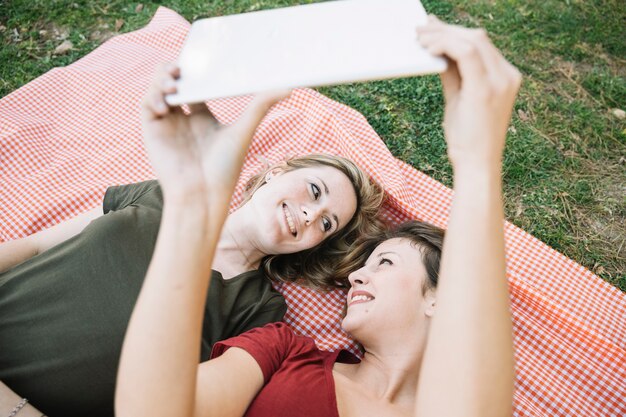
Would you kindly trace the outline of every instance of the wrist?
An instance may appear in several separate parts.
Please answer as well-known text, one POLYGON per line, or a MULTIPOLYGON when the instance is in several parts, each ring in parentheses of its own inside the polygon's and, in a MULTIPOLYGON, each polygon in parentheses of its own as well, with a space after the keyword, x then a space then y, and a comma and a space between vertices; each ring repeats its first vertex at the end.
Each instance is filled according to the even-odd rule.
POLYGON ((501 158, 465 158, 459 161, 452 161, 453 176, 487 176, 491 175, 500 177, 502 172, 502 162, 501 158))
POLYGON ((472 164, 466 163, 453 166, 453 180, 455 192, 467 188, 475 190, 478 188, 485 190, 491 188, 500 192, 502 187, 502 168, 500 163, 482 163, 472 164))
POLYGON ((203 192, 184 192, 179 189, 176 193, 164 194, 164 202, 161 223, 161 230, 169 230, 174 233, 172 236, 185 235, 186 239, 195 241, 197 245, 201 242, 208 242, 217 239, 223 223, 228 213, 228 202, 220 201, 215 201, 216 199, 210 198, 203 192))
POLYGON ((18 395, 10 389, 10 388, 0 381, 0 416, 10 416, 13 412, 15 417, 41 417, 44 415, 28 402, 28 400, 18 395))

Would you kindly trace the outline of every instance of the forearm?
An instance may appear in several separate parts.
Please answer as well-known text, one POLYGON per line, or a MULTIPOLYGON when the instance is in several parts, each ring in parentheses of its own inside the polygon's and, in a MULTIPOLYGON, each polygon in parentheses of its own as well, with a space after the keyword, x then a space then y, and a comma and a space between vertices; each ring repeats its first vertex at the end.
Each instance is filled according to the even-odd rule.
POLYGON ((123 416, 149 415, 154 416, 191 415, 193 408, 204 304, 210 277, 212 258, 219 230, 209 231, 209 227, 222 222, 211 222, 209 213, 203 201, 188 201, 183 204, 165 204, 161 226, 154 253, 142 290, 131 319, 124 343, 118 376, 116 396, 116 415, 123 416))
POLYGON ((38 252, 36 247, 29 237, 18 239, 0 244, 0 273, 4 272, 25 261, 36 255, 38 252))
MULTIPOLYGON (((502 196, 501 191, 501 170, 498 164, 455 169, 454 179, 455 191, 442 256, 439 285, 437 292, 437 311, 433 321, 423 372, 441 383, 440 389, 455 393, 455 401, 446 403, 446 412, 455 415, 502 416, 510 413, 514 378, 512 332, 505 264, 502 196), (458 404, 459 409, 451 410, 451 404, 458 404)), ((434 394, 437 384, 420 386, 420 396, 425 399, 434 394)), ((430 412, 421 415, 437 415, 437 404, 430 404, 430 412)))
MULTIPOLYGON (((19 396, 8 387, 4 383, 0 382, 0 415, 5 416, 9 416, 15 410, 18 405, 22 403, 23 397, 19 396)), ((41 417, 44 415, 30 404, 26 403, 19 411, 16 417, 41 417)))

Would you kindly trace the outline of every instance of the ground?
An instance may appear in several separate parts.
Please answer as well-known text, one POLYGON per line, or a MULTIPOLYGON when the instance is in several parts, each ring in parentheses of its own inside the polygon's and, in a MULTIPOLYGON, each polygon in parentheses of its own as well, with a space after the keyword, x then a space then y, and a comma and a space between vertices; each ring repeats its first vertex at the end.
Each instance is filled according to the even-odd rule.
MULTIPOLYGON (((626 292, 626 59, 626 39, 623 35, 626 9, 618 0, 550 0, 530 2, 523 0, 461 0, 453 1, 423 0, 426 9, 450 22, 486 28, 495 43, 525 76, 509 130, 505 155, 504 185, 506 219, 588 268, 608 282, 626 292)), ((160 4, 173 9, 189 20, 205 17, 273 8, 312 2, 282 0, 250 1, 164 0, 160 3, 95 0, 91 1, 41 0, 0 1, 0 98, 52 68, 68 64, 85 55, 110 37, 145 26, 160 4)), ((451 187, 451 171, 446 156, 441 126, 442 106, 441 87, 436 76, 356 84, 320 89, 323 93, 360 111, 385 141, 393 154, 451 187)))

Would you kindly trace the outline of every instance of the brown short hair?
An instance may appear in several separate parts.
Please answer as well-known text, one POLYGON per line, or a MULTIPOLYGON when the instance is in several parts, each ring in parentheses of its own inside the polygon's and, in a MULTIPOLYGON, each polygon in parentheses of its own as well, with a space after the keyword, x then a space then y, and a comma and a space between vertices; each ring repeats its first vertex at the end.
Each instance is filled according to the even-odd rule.
POLYGON ((296 282, 312 288, 326 290, 344 286, 352 266, 345 263, 346 255, 356 240, 363 237, 376 235, 384 229, 384 223, 377 217, 384 197, 383 191, 353 162, 341 156, 322 154, 311 154, 300 157, 295 157, 268 168, 250 179, 245 187, 244 202, 248 200, 255 191, 266 183, 266 174, 274 169, 279 168, 286 172, 298 169, 325 166, 333 167, 346 175, 354 187, 357 203, 355 214, 346 225, 313 248, 296 253, 267 256, 262 263, 265 274, 271 279, 286 282, 296 282))
POLYGON ((363 238, 356 243, 354 248, 348 256, 348 262, 358 265, 353 270, 357 269, 364 265, 365 261, 378 246, 385 241, 396 238, 407 239, 420 250, 422 257, 422 261, 427 273, 427 279, 423 282, 422 293, 424 294, 429 290, 436 289, 438 282, 440 263, 445 231, 438 227, 423 222, 415 221, 406 222, 392 229, 382 232, 376 236, 363 238))

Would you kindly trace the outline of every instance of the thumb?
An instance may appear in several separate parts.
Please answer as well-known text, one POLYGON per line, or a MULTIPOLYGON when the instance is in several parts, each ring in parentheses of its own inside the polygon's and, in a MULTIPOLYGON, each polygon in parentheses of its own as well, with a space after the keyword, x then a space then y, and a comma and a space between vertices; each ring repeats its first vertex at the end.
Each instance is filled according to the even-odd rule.
POLYGON ((271 107, 278 102, 290 96, 292 90, 288 89, 289 90, 276 90, 260 93, 255 96, 237 122, 232 127, 236 135, 240 137, 251 138, 253 135, 256 129, 271 107))

